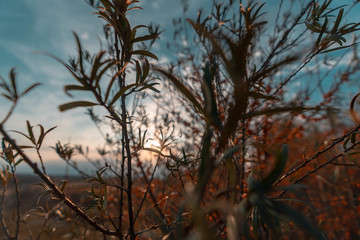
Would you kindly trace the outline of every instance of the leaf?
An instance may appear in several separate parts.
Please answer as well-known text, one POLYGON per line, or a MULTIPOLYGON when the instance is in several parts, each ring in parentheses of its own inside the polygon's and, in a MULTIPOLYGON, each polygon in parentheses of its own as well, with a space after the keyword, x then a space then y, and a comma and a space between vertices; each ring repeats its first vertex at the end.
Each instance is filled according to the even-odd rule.
POLYGON ((255 99, 259 99, 274 100, 278 100, 278 98, 274 96, 270 96, 257 92, 248 92, 248 96, 253 98, 255 99))
POLYGON ((144 86, 142 87, 136 91, 139 92, 145 89, 151 89, 151 90, 156 92, 159 93, 160 93, 160 91, 154 87, 153 86, 160 84, 158 83, 153 83, 149 84, 142 85, 144 86))
POLYGON ((227 157, 226 164, 228 171, 229 180, 231 191, 231 203, 234 203, 235 199, 235 195, 236 179, 236 168, 235 164, 232 160, 232 158, 228 158, 227 157))
MULTIPOLYGON (((351 161, 359 168, 360 168, 360 163, 353 158, 352 158, 350 154, 343 152, 340 154, 344 156, 351 161)), ((359 153, 354 153, 357 154, 359 153)))
POLYGON ((15 130, 10 131, 13 132, 14 132, 22 135, 28 139, 30 140, 28 141, 32 141, 30 137, 23 133, 15 130))
POLYGON ((282 149, 277 155, 276 163, 274 168, 265 178, 261 180, 260 184, 262 187, 262 189, 266 191, 270 190, 272 186, 281 175, 283 172, 287 161, 288 155, 288 149, 287 145, 284 145, 282 149))
POLYGON ((149 74, 150 67, 149 63, 147 59, 145 59, 145 62, 143 66, 143 72, 141 82, 142 83, 145 81, 149 74))
POLYGON ((9 73, 9 79, 11 83, 13 90, 12 88, 12 92, 15 97, 16 99, 18 95, 17 92, 16 77, 17 74, 16 71, 16 68, 12 68, 9 73))
MULTIPOLYGON (((99 51, 101 52, 97 53, 93 62, 92 68, 90 76, 90 82, 92 83, 94 79, 95 81, 96 75, 99 69, 106 61, 105 62, 102 63, 101 60, 104 55, 107 52, 105 51, 99 51)), ((112 60, 107 60, 107 61, 111 61, 112 60)))
POLYGON ((205 117, 205 110, 204 110, 201 105, 196 99, 195 97, 188 88, 183 85, 176 77, 169 73, 163 70, 159 69, 156 70, 158 71, 167 77, 184 96, 193 104, 194 108, 201 112, 205 117))
POLYGON ((333 32, 333 34, 337 32, 339 26, 342 19, 343 14, 344 10, 345 9, 340 9, 339 13, 336 20, 333 28, 331 32, 332 34, 333 32))
POLYGON ((306 27, 313 32, 317 32, 317 33, 321 32, 321 30, 312 24, 305 22, 306 27))
POLYGON ((338 47, 323 51, 321 51, 321 54, 327 53, 339 50, 344 49, 351 47, 355 46, 353 45, 355 44, 350 44, 352 45, 349 45, 338 47))
POLYGON ((302 215, 293 209, 284 204, 282 204, 276 201, 272 201, 276 203, 276 207, 282 214, 283 215, 292 221, 298 226, 302 228, 306 231, 312 234, 316 239, 321 240, 326 240, 326 239, 323 235, 314 225, 310 224, 308 220, 302 215))
POLYGON ((107 90, 105 94, 105 100, 104 100, 106 103, 110 94, 111 89, 113 85, 113 84, 118 76, 119 76, 125 71, 128 64, 128 62, 126 62, 121 70, 118 71, 112 78, 109 84, 108 85, 107 90))
POLYGON ((42 84, 39 83, 36 83, 32 85, 25 90, 24 89, 24 93, 23 91, 20 96, 24 96, 25 95, 33 89, 38 86, 42 84))
POLYGON ((31 142, 35 145, 36 145, 36 143, 32 128, 34 127, 32 126, 31 126, 29 121, 28 120, 26 121, 27 127, 27 128, 31 142))
POLYGON ((132 52, 131 51, 131 55, 138 55, 150 57, 158 61, 158 60, 157 56, 152 53, 148 51, 142 50, 136 50, 132 52))
POLYGON ((61 112, 69 110, 74 108, 81 107, 89 107, 94 106, 99 104, 91 102, 85 101, 74 101, 76 102, 72 102, 60 105, 59 108, 59 109, 61 112))
POLYGON ((2 96, 7 99, 11 101, 14 101, 14 99, 10 96, 6 94, 2 93, 1 94, 2 96))
POLYGON ((112 7, 113 9, 114 7, 114 5, 108 0, 100 0, 103 5, 106 9, 106 10, 110 11, 112 7))
POLYGON ((44 133, 44 129, 42 125, 39 125, 40 129, 41 129, 41 133, 37 143, 38 147, 38 149, 40 149, 42 144, 43 140, 48 133, 56 128, 58 126, 55 126, 51 128, 45 132, 44 133))
POLYGON ((62 191, 63 193, 67 185, 67 180, 62 180, 59 185, 61 193, 62 191))
POLYGON ((131 84, 127 86, 121 88, 120 91, 117 92, 110 103, 109 102, 109 107, 110 107, 124 94, 125 94, 126 91, 133 87, 137 86, 137 84, 135 83, 133 84, 131 84))
POLYGON ((198 182, 199 182, 197 186, 202 187, 204 187, 202 185, 207 181, 206 177, 207 173, 211 170, 209 169, 212 168, 211 164, 209 160, 210 156, 211 141, 212 135, 212 130, 209 128, 205 131, 202 142, 202 147, 200 157, 201 161, 200 163, 198 182))
POLYGON ((149 40, 153 40, 159 37, 156 35, 146 35, 144 36, 143 36, 136 38, 131 41, 132 43, 141 42, 149 40))
POLYGON ((328 18, 325 18, 325 21, 323 25, 319 35, 316 42, 315 46, 319 46, 321 39, 325 31, 326 32, 327 30, 328 18))
POLYGON ((221 128, 221 122, 217 108, 216 97, 214 91, 213 82, 215 75, 215 68, 214 64, 209 64, 211 63, 207 62, 204 69, 204 72, 202 84, 202 88, 204 99, 205 105, 204 107, 207 114, 206 116, 207 118, 207 122, 214 125, 219 128, 221 128))
POLYGON ((79 61, 80 71, 83 75, 84 73, 83 60, 83 56, 81 43, 79 38, 75 31, 73 31, 73 34, 75 38, 78 49, 78 55, 79 61))
POLYGON ((360 123, 359 118, 358 120, 357 115, 354 109, 354 106, 357 99, 360 95, 360 93, 356 94, 352 99, 350 105, 350 112, 353 119, 356 124, 359 125, 360 123))
POLYGON ((137 85, 139 83, 141 78, 142 78, 142 71, 140 66, 139 61, 135 60, 136 66, 136 81, 137 85))
POLYGON ((79 91, 86 91, 90 90, 86 87, 77 85, 67 85, 64 87, 64 91, 67 95, 72 96, 69 92, 70 91, 78 90, 79 91))
POLYGON ((227 150, 223 155, 218 162, 219 163, 220 163, 225 160, 229 158, 230 158, 241 149, 241 146, 237 145, 235 146, 234 146, 227 150))

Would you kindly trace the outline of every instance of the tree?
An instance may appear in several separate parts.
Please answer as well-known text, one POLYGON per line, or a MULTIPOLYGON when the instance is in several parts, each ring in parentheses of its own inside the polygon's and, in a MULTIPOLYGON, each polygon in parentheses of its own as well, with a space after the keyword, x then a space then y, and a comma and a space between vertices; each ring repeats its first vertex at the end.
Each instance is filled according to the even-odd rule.
MULTIPOLYGON (((69 96, 75 91, 85 91, 92 99, 72 101, 59 106, 60 112, 79 107, 87 108, 87 112, 98 128, 104 122, 111 126, 114 135, 104 135, 107 147, 98 151, 104 159, 94 177, 80 170, 71 159, 75 151, 87 157, 83 147, 57 143, 54 148, 58 155, 83 176, 91 187, 82 202, 75 203, 68 198, 65 180, 59 186, 47 175, 40 152, 43 139, 53 128, 46 130, 39 124, 39 136, 35 137, 32 125, 27 121, 28 133, 19 133, 28 139, 32 145, 20 146, 10 136, 4 126, 21 97, 38 85, 34 84, 19 95, 15 71, 11 69, 8 81, 1 79, 2 95, 14 104, 0 125, 0 131, 3 136, 1 156, 7 165, 2 172, 3 193, 1 207, 3 205, 7 183, 13 178, 17 191, 16 165, 27 164, 42 178, 46 191, 57 203, 44 211, 48 215, 56 211, 77 216, 81 219, 81 228, 77 228, 74 237, 93 232, 106 238, 110 236, 133 239, 140 238, 184 239, 191 237, 203 239, 277 238, 291 236, 294 224, 303 229, 302 236, 312 235, 316 239, 326 239, 315 223, 307 220, 308 212, 293 202, 307 203, 295 194, 303 190, 297 185, 344 155, 356 165, 355 156, 359 143, 355 137, 360 127, 354 108, 357 94, 350 103, 350 110, 357 127, 321 146, 312 155, 306 150, 303 159, 297 147, 310 137, 308 128, 336 113, 332 103, 341 86, 357 71, 356 67, 346 71, 341 79, 325 90, 323 99, 312 105, 307 104, 322 90, 321 80, 298 92, 286 89, 315 60, 331 52, 346 50, 356 44, 344 45, 348 34, 358 32, 359 23, 343 23, 344 6, 332 8, 331 1, 316 2, 312 1, 300 6, 298 12, 287 12, 281 16, 285 2, 280 2, 273 34, 268 28, 263 9, 265 5, 251 0, 246 6, 231 0, 225 3, 214 1, 211 14, 205 18, 200 11, 196 20, 186 20, 195 32, 185 38, 186 44, 178 47, 186 54, 167 69, 149 60, 158 58, 149 50, 161 31, 156 25, 132 27, 127 18, 130 10, 139 9, 136 1, 114 0, 88 1, 97 10, 96 14, 105 21, 104 32, 109 48, 92 55, 84 49, 76 33, 77 57, 65 62, 49 54, 63 65, 74 77, 75 83, 64 87, 69 96), (146 147, 148 121, 144 118, 146 111, 145 97, 152 94, 156 100, 158 109, 153 122, 159 130, 158 147, 146 147), (40 166, 26 155, 25 148, 34 148, 38 153, 40 166), (148 166, 141 157, 142 152, 155 153, 148 166), (342 143, 342 147, 328 159, 322 159, 323 155, 332 151, 342 143), (98 107, 107 111, 105 118, 95 114, 98 107), (165 178, 156 173, 159 167, 165 168, 165 178), (183 133, 182 144, 176 136, 183 133), (161 95, 159 83, 158 78, 163 82, 161 95), (67 212, 63 205, 70 208, 72 212, 67 212), (289 97, 288 93, 295 94, 296 98, 289 97), (299 56, 300 48, 305 57, 299 56)), ((19 207, 21 200, 17 193, 17 218, 14 234, 17 239, 22 219, 19 207)), ((12 235, 2 214, 2 228, 9 239, 12 235)), ((181 31, 176 24, 175 39, 179 38, 181 31)), ((76 226, 77 221, 72 221, 69 225, 76 226)), ((183 23, 184 19, 174 21, 183 23)))

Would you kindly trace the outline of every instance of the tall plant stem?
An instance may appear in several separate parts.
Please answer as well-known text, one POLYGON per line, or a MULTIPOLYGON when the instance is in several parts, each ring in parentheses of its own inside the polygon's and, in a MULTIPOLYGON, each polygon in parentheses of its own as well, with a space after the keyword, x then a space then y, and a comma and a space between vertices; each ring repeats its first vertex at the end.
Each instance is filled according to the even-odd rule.
MULTIPOLYGON (((122 158, 123 164, 127 159, 127 197, 128 203, 129 231, 130 239, 135 240, 136 234, 135 236, 134 223, 132 200, 132 166, 130 146, 130 141, 128 133, 127 124, 126 96, 125 94, 121 96, 121 120, 120 124, 122 128, 122 158), (126 154, 123 153, 126 151, 126 154)), ((120 57, 119 39, 115 32, 115 44, 116 60, 120 61, 117 65, 118 71, 120 71, 124 65, 124 59, 126 59, 127 52, 125 52, 127 48, 126 46, 121 46, 121 55, 120 57)), ((120 89, 125 86, 125 70, 118 78, 120 89)))

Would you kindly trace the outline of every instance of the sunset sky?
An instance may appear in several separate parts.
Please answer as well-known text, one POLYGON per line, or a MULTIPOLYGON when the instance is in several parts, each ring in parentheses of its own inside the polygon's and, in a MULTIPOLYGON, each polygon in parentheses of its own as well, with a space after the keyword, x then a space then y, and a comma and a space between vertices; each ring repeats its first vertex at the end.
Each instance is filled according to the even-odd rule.
MULTIPOLYGON (((18 82, 24 87, 39 81, 42 85, 33 91, 20 102, 16 109, 15 113, 6 124, 6 129, 25 131, 26 120, 30 121, 32 125, 41 124, 47 129, 54 126, 58 126, 47 138, 42 149, 47 162, 59 159, 48 146, 53 146, 59 140, 64 143, 83 144, 94 148, 103 144, 103 140, 91 121, 84 113, 84 109, 72 110, 61 114, 56 108, 61 104, 72 100, 63 92, 63 85, 74 82, 66 69, 57 62, 47 56, 37 53, 42 52, 50 53, 66 61, 69 55, 75 56, 76 45, 71 31, 75 31, 80 37, 83 45, 93 53, 99 50, 99 42, 96 36, 102 37, 102 21, 92 14, 95 10, 81 0, 18 0, 14 1, 3 1, 0 10, 0 76, 6 78, 10 68, 16 66, 18 74, 18 82)), ((162 29, 166 30, 159 41, 154 47, 153 51, 159 58, 160 62, 166 62, 174 53, 164 50, 165 43, 171 39, 172 18, 182 15, 182 6, 180 0, 149 0, 140 2, 143 9, 130 12, 130 20, 133 25, 143 24, 148 25, 151 21, 160 24, 162 29)), ((195 18, 197 10, 201 7, 206 8, 205 1, 189 1, 190 5, 189 17, 195 18)), ((0 116, 2 119, 10 105, 6 100, 0 98, 0 116)), ((275 1, 268 1, 272 3, 267 5, 268 10, 275 9, 275 1)))
MULTIPOLYGON (((18 81, 23 88, 39 81, 42 85, 33 91, 23 99, 17 107, 15 113, 6 124, 6 129, 25 131, 27 119, 32 125, 41 124, 47 129, 57 125, 57 128, 49 135, 44 143, 42 151, 48 162, 58 159, 57 155, 48 146, 54 146, 58 139, 63 143, 83 144, 94 148, 103 144, 103 140, 96 129, 94 125, 84 113, 84 109, 77 109, 63 113, 58 112, 57 107, 61 104, 72 100, 63 92, 63 86, 68 83, 73 83, 73 79, 64 67, 54 60, 38 52, 45 52, 50 53, 66 61, 68 57, 76 55, 76 48, 72 30, 77 33, 86 49, 93 53, 99 50, 99 42, 97 36, 102 37, 102 21, 92 14, 95 10, 81 0, 70 0, 52 1, 36 0, 31 1, 23 0, 3 1, 0 11, 0 76, 7 79, 9 69, 16 66, 18 74, 18 81)), ((173 17, 182 14, 181 1, 158 0, 156 1, 145 1, 141 5, 144 10, 136 10, 131 12, 130 19, 133 25, 143 24, 147 25, 151 22, 156 22, 161 25, 162 29, 167 29, 171 27, 173 17)), ((0 117, 4 116, 9 105, 7 101, 1 98, 0 103, 1 108, 0 117)), ((153 48, 160 60, 164 61, 167 57, 160 50, 159 43, 153 48)), ((22 141, 16 134, 12 134, 17 140, 22 141)), ((197 9, 199 5, 193 4, 197 9)))

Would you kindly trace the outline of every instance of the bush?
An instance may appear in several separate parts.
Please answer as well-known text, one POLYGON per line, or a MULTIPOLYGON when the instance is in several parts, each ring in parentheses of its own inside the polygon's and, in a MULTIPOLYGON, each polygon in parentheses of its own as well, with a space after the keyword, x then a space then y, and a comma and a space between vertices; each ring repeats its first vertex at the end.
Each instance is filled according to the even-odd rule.
MULTIPOLYGON (((310 1, 305 4, 280 2, 273 26, 265 20, 272 12, 264 13, 265 4, 252 0, 245 6, 234 1, 221 3, 214 0, 210 16, 199 12, 196 20, 179 18, 174 21, 174 42, 171 48, 183 54, 167 68, 156 63, 157 57, 150 49, 161 33, 157 25, 131 27, 127 15, 138 8, 137 1, 115 0, 87 1, 97 10, 96 15, 105 22, 104 32, 108 48, 95 54, 85 51, 76 32, 77 56, 65 62, 53 55, 47 54, 61 63, 74 76, 74 83, 63 87, 69 96, 80 91, 90 95, 86 99, 67 102, 58 107, 61 112, 77 108, 87 108, 87 113, 99 129, 104 124, 111 126, 112 134, 103 136, 107 147, 98 151, 103 161, 97 163, 88 157, 84 146, 58 143, 53 147, 57 154, 85 180, 70 189, 66 180, 58 183, 47 175, 41 154, 42 141, 55 127, 45 130, 41 124, 34 133, 34 125, 27 121, 27 133, 14 131, 29 140, 29 145, 18 145, 4 128, 20 99, 39 84, 32 85, 24 91, 19 90, 15 69, 10 70, 9 79, 1 79, 2 95, 13 104, 1 123, 3 169, 1 173, 2 188, 0 217, 4 237, 17 239, 27 234, 38 239, 47 235, 72 239, 191 239, 254 239, 305 238, 312 237, 317 239, 356 238, 360 236, 358 223, 359 203, 358 186, 355 182, 359 164, 357 159, 359 123, 354 107, 358 94, 350 102, 350 113, 357 126, 351 129, 336 119, 342 114, 335 102, 341 97, 341 89, 357 72, 358 61, 355 47, 353 62, 330 84, 324 85, 318 74, 326 76, 324 64, 314 64, 329 57, 340 60, 336 52, 352 50, 356 43, 345 45, 349 34, 358 32, 359 23, 344 23, 345 6, 333 6, 332 1, 310 1), (16 169, 19 164, 27 164, 42 179, 43 195, 48 201, 25 213, 19 208, 22 202, 16 169), (9 218, 3 209, 9 181, 14 181, 16 211, 14 224, 8 225, 9 218), (75 153, 81 154, 99 169, 92 175, 83 171, 72 158, 75 153), (26 152, 28 148, 36 149, 38 160, 29 158, 26 152), (147 138, 147 131, 155 127, 156 139, 147 138), (187 34, 183 27, 186 21, 194 34, 187 34), (98 116, 97 109, 106 110, 106 116, 98 116), (157 110, 148 117, 149 107, 153 107, 157 110), (337 214, 345 210, 350 212, 340 218, 337 214), (155 101, 147 101, 151 96, 155 101)), ((188 7, 184 1, 185 14, 188 7)))

